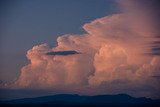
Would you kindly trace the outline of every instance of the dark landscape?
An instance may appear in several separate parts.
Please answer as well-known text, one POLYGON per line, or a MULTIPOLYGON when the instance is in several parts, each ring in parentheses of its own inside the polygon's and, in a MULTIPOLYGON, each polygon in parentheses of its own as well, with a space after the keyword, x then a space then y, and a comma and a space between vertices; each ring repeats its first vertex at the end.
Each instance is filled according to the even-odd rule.
POLYGON ((32 98, 17 99, 13 100, 5 101, 1 101, 0 104, 1 107, 4 106, 27 106, 25 107, 34 106, 42 106, 46 107, 55 106, 98 106, 112 106, 131 107, 129 106, 135 107, 139 106, 143 107, 147 107, 154 106, 159 107, 160 105, 160 100, 153 100, 149 98, 141 97, 137 98, 133 97, 130 96, 125 94, 111 95, 107 95, 89 96, 83 96, 68 94, 60 94, 58 95, 48 96, 32 98))

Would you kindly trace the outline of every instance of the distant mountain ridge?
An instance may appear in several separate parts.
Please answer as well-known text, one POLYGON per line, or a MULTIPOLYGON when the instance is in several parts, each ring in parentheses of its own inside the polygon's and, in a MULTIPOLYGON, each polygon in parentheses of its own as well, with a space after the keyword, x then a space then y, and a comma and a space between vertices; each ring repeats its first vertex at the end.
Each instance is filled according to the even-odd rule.
POLYGON ((49 106, 108 106, 127 106, 125 107, 132 106, 151 106, 155 106, 160 107, 160 100, 153 100, 148 98, 142 97, 138 98, 132 97, 128 95, 124 94, 112 95, 106 95, 88 96, 81 96, 74 94, 76 95, 68 94, 58 94, 60 95, 47 96, 32 98, 28 98, 18 99, 7 101, 2 101, 0 102, 0 106, 46 106, 44 107, 49 106))

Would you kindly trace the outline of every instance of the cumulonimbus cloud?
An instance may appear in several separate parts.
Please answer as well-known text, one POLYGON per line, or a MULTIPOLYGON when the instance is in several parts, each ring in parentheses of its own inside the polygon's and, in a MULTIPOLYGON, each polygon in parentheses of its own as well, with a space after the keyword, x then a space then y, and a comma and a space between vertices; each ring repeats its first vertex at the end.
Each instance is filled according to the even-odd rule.
POLYGON ((91 22, 84 25, 83 27, 87 34, 79 35, 64 35, 57 38, 58 45, 55 47, 50 47, 46 44, 43 44, 35 46, 27 52, 27 57, 30 61, 30 63, 22 68, 20 75, 16 81, 9 87, 14 88, 49 89, 55 88, 73 91, 76 89, 77 93, 90 94, 101 94, 122 93, 126 93, 135 96, 142 96, 156 98, 160 97, 158 94, 160 89, 159 79, 160 73, 160 56, 147 56, 143 54, 147 50, 145 47, 149 40, 146 35, 157 33, 148 30, 149 23, 135 23, 131 22, 131 20, 140 22, 136 15, 136 19, 131 18, 127 11, 120 14, 115 14, 101 18, 99 18, 91 22), (63 52, 67 52, 70 50, 75 53, 70 55, 55 55, 55 52, 59 52, 63 54, 63 52), (147 28, 140 28, 139 25, 147 24, 147 28), (45 54, 51 51, 53 55, 45 54))

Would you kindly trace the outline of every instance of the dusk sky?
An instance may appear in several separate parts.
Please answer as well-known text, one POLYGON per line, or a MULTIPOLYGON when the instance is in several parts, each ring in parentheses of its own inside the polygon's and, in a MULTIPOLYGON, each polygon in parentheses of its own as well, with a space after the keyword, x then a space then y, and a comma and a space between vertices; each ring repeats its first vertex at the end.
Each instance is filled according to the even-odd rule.
POLYGON ((0 3, 0 29, 0 51, 1 49, 0 56, 0 69, 1 67, 0 74, 0 79, 3 81, 8 82, 16 79, 20 72, 21 67, 25 65, 28 61, 26 57, 26 53, 28 49, 29 49, 35 45, 43 43, 47 43, 52 46, 56 46, 57 42, 56 41, 57 37, 64 34, 72 34, 74 33, 79 34, 84 33, 83 28, 82 30, 82 25, 95 19, 101 17, 108 15, 117 11, 117 7, 115 3, 111 0, 92 0, 92 2, 89 0, 32 0, 1 0, 0 3))
MULTIPOLYGON (((85 95, 119 94, 124 93, 135 97, 160 98, 159 92, 160 88, 160 31, 159 18, 160 14, 159 9, 160 0, 81 0, 0 0, 0 47, 1 52, 0 53, 0 78, 1 82, 0 86, 2 97, 9 97, 2 92, 5 90, 20 90, 18 95, 12 95, 12 98, 20 98, 16 97, 21 93, 21 97, 26 97, 26 95, 22 95, 24 91, 35 90, 43 91, 43 95, 45 92, 60 93, 71 93, 85 95)), ((39 94, 32 92, 28 97, 33 94, 42 95, 42 93, 39 94)))

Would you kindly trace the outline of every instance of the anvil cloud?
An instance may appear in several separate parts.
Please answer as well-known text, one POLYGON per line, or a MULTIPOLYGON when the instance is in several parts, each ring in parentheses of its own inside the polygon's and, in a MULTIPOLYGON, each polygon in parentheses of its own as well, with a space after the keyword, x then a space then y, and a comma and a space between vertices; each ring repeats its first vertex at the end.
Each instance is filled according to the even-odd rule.
MULTIPOLYGON (((27 52, 27 57, 30 61, 30 63, 22 68, 20 75, 16 81, 8 87, 15 88, 42 89, 56 89, 72 91, 77 93, 88 94, 107 94, 124 93, 135 96, 142 96, 156 98, 160 97, 158 94, 160 89, 159 79, 160 73, 160 57, 154 55, 148 56, 143 53, 148 52, 148 48, 146 47, 150 39, 148 39, 148 35, 157 35, 157 32, 151 30, 150 21, 148 24, 148 20, 142 20, 147 13, 143 16, 138 17, 132 10, 133 9, 129 9, 123 13, 110 15, 105 17, 96 19, 93 21, 84 25, 83 28, 86 32, 86 34, 78 35, 71 35, 69 34, 57 37, 57 41, 58 45, 55 47, 51 47, 46 44, 43 44, 35 46, 27 52), (82 54, 64 55, 48 55, 45 53, 52 52, 61 52, 65 52, 69 50, 73 50, 75 52, 79 52, 82 54), (136 18, 132 18, 130 14, 131 10, 136 18)), ((127 4, 122 3, 123 6, 127 4)))

